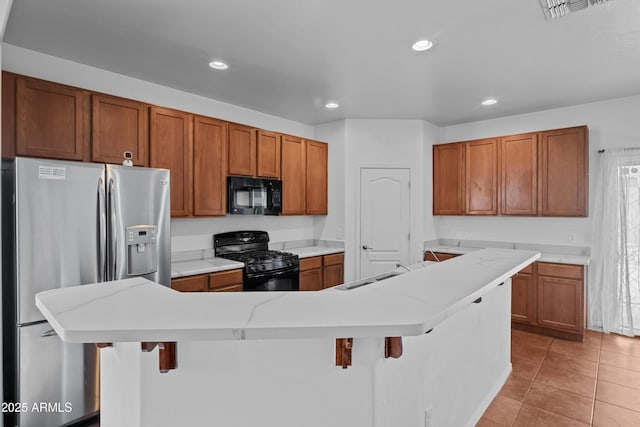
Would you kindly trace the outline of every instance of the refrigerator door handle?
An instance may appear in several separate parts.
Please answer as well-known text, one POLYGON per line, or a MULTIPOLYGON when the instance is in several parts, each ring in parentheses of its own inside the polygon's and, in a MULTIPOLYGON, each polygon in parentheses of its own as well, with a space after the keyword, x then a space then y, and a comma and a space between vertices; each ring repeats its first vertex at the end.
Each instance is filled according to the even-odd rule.
POLYGON ((106 269, 106 255, 107 257, 106 249, 106 218, 105 195, 105 189, 103 177, 100 177, 98 183, 98 210, 97 214, 98 218, 98 272, 97 277, 99 283, 105 281, 106 269))
POLYGON ((113 178, 109 179, 108 189, 109 205, 108 209, 109 211, 109 222, 110 244, 110 258, 109 262, 107 280, 115 280, 117 273, 117 245, 116 214, 117 210, 116 203, 115 184, 113 178))
POLYGON ((41 333, 40 336, 41 337, 48 337, 57 336, 57 332, 53 329, 50 329, 46 331, 41 333))

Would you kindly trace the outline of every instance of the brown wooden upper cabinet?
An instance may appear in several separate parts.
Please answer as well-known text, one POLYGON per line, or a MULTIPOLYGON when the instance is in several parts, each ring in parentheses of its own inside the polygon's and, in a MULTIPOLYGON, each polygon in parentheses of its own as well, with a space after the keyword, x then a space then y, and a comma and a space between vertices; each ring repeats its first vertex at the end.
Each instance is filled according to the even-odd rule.
POLYGON ((588 139, 586 126, 541 132, 540 164, 541 200, 541 216, 587 216, 588 212, 588 139))
POLYGON ((258 130, 257 135, 257 176, 260 177, 276 179, 280 179, 281 175, 281 136, 279 133, 261 130, 258 130))
MULTIPOLYGON (((22 156, 29 156, 71 160, 88 160, 89 126, 89 93, 81 89, 35 79, 22 77, 16 77, 15 82, 15 132, 16 154, 22 156)), ((6 116, 3 121, 7 120, 6 116)))
POLYGON ((224 216, 226 212, 226 170, 228 122, 200 116, 194 116, 193 167, 193 216, 224 216))
POLYGON ((304 141, 300 138, 288 135, 282 135, 281 146, 281 160, 282 164, 281 168, 282 190, 282 215, 305 215, 305 146, 304 141))
POLYGON ((99 94, 92 94, 92 122, 91 161, 98 162, 121 164, 124 159, 124 152, 131 152, 133 164, 137 166, 149 166, 148 147, 149 143, 148 136, 148 128, 147 105, 137 101, 99 94))
POLYGON ((228 153, 228 175, 234 175, 280 179, 281 158, 280 133, 261 130, 238 124, 229 124, 228 153))
POLYGON ((473 141, 434 145, 433 150, 433 215, 517 215, 540 216, 568 216, 573 217, 588 216, 588 131, 586 126, 576 127, 473 141), (459 202, 464 196, 464 203, 459 202))
POLYGON ((498 211, 497 194, 497 154, 498 140, 494 138, 467 142, 464 144, 465 148, 465 214, 476 215, 497 215, 498 211))
POLYGON ((433 215, 461 215, 463 211, 464 171, 464 145, 460 143, 433 145, 433 215))
POLYGON ((251 127, 233 123, 229 124, 228 151, 228 175, 256 176, 256 129, 251 127))
POLYGON ((305 213, 311 215, 327 215, 328 183, 328 144, 316 141, 305 140, 306 162, 306 181, 305 192, 306 194, 305 213))
POLYGON ((192 115, 188 113, 159 107, 150 107, 150 166, 154 168, 165 168, 170 170, 171 204, 171 217, 191 215, 192 211, 191 199, 192 195, 193 157, 193 123, 192 115))
POLYGON ((524 215, 535 216, 538 212, 538 133, 533 133, 509 136, 501 138, 499 152, 501 215, 524 215))

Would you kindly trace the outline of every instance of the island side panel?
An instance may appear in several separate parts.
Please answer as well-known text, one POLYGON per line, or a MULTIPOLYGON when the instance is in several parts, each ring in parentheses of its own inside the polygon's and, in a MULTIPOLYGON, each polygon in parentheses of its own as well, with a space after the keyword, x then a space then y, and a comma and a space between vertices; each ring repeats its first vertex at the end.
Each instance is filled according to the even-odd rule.
POLYGON ((379 359, 375 371, 375 389, 376 427, 411 426, 421 427, 427 424, 424 418, 429 417, 428 426, 474 426, 504 384, 511 370, 510 353, 510 331, 511 279, 484 294, 480 303, 472 303, 465 309, 459 311, 436 327, 429 333, 422 336, 403 338, 403 356, 398 359, 379 359))

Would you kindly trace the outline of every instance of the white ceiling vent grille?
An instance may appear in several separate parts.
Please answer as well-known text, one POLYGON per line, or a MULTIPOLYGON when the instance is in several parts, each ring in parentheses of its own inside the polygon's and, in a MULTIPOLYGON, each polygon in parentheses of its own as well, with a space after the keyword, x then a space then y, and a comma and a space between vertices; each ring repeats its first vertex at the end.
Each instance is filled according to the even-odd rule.
POLYGON ((589 4, 594 5, 607 3, 611 0, 539 0, 546 20, 559 18, 565 16, 570 13, 578 11, 587 8, 589 4))

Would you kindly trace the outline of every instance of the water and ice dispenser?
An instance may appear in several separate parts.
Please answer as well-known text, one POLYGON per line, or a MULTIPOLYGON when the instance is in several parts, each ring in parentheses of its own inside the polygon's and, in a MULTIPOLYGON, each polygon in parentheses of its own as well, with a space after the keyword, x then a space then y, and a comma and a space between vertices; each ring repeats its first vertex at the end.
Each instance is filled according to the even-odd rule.
POLYGON ((127 274, 131 276, 142 275, 155 272, 157 271, 157 250, 156 246, 157 226, 147 225, 126 226, 127 250, 127 274))

